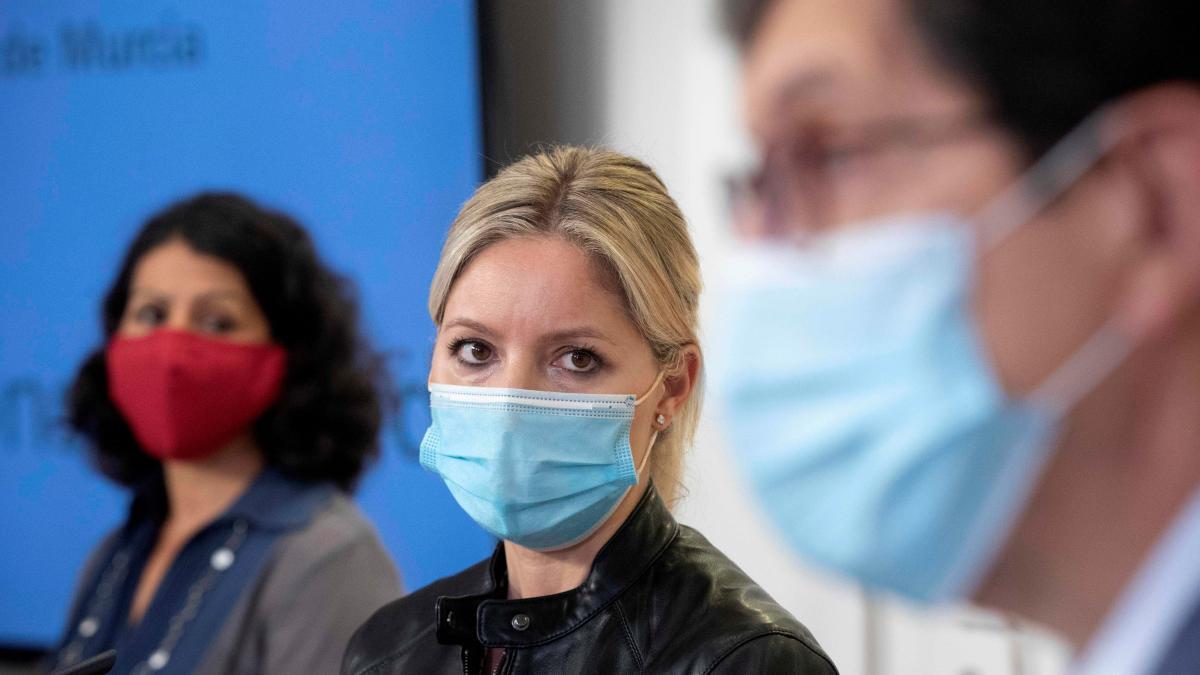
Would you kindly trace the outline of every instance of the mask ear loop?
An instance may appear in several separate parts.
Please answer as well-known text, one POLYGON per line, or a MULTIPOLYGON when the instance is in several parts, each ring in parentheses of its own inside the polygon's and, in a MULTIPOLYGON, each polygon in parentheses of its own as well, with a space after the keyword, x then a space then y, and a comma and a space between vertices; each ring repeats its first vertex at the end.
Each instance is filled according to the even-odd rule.
POLYGON ((639 480, 651 454, 659 433, 656 429, 652 434, 651 438, 643 457, 636 470, 636 474, 639 478, 639 480))
MULTIPOLYGON (((656 429, 652 434, 651 438, 643 457, 635 471, 639 479, 647 463, 659 435, 659 430, 656 429)), ((666 370, 660 370, 655 380, 648 390, 634 401, 635 406, 639 405, 649 398, 663 382, 665 378, 666 370)))
POLYGON ((1109 322, 1103 326, 1080 346, 1077 350, 1045 378, 1039 386, 1027 398, 1036 405, 1050 411, 1056 418, 1062 418, 1122 364, 1133 351, 1133 343, 1109 322))
POLYGON ((972 218, 980 225, 979 235, 984 249, 993 248, 1049 206, 1051 202, 1077 182, 1119 143, 1121 135, 1113 130, 1119 127, 1114 124, 1119 114, 1115 106, 1110 104, 1099 108, 1090 114, 1042 155, 1025 173, 1022 179, 999 194, 972 218))
POLYGON ((637 406, 644 402, 663 382, 665 378, 665 370, 660 370, 654 381, 647 391, 642 395, 634 400, 634 405, 637 406))
MULTIPOLYGON (((1115 105, 1108 104, 1091 113, 1029 168, 1024 178, 992 200, 975 218, 980 227, 979 234, 984 250, 997 246, 1019 228, 1033 219, 1112 151, 1121 141, 1119 112, 1115 105)), ((1028 397, 1029 401, 1052 412, 1057 417, 1062 417, 1128 358, 1134 346, 1109 321, 1044 379, 1028 397)))

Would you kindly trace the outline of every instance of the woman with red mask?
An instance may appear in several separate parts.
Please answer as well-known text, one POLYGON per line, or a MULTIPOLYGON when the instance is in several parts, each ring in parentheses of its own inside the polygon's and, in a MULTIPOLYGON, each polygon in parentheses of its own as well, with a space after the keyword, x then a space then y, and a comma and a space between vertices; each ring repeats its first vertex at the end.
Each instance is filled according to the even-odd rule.
POLYGON ((381 416, 379 366, 358 331, 356 310, 344 282, 321 263, 306 232, 288 217, 231 194, 204 194, 173 206, 151 219, 135 238, 102 307, 105 346, 85 360, 69 395, 70 424, 91 443, 99 469, 133 493, 128 520, 97 547, 83 571, 55 667, 66 667, 111 648, 118 652, 114 673, 271 673, 334 672, 353 629, 401 590, 394 568, 370 525, 346 495, 376 451, 381 416))

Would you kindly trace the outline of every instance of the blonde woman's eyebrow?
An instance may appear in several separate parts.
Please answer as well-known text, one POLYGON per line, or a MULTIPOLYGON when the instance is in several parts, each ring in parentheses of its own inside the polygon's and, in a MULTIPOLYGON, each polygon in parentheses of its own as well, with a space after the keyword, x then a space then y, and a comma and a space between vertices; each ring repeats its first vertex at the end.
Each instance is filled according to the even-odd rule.
POLYGON ((484 324, 475 320, 463 317, 457 317, 443 322, 441 328, 444 329, 459 327, 466 328, 472 331, 487 335, 496 335, 494 331, 484 324))
POLYGON ((590 326, 582 326, 558 330, 543 336, 542 341, 546 343, 563 342, 568 342, 581 339, 591 339, 604 341, 614 345, 616 343, 604 333, 597 328, 590 326))

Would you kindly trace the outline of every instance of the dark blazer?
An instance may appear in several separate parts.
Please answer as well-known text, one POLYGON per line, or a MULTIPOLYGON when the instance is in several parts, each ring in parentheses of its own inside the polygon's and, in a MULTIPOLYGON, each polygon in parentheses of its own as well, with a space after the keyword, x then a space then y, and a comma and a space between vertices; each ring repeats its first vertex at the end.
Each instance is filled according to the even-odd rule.
POLYGON ((499 545, 491 559, 431 585, 378 611, 352 638, 341 669, 346 675, 380 675, 386 673, 479 673, 485 648, 506 649, 501 673, 788 673, 834 675, 837 671, 810 633, 696 530, 677 524, 651 485, 631 516, 598 554, 584 583, 576 589, 550 596, 507 601, 504 547, 499 545))

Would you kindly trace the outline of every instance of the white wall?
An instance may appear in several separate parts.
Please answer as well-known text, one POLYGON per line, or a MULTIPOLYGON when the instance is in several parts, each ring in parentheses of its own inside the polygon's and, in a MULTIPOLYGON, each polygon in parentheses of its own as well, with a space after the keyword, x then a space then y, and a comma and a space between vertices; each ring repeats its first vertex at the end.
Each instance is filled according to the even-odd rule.
MULTIPOLYGON (((719 273, 728 238, 723 177, 751 160, 750 147, 739 128, 736 54, 719 32, 715 0, 603 0, 603 25, 593 27, 603 33, 604 47, 598 66, 599 88, 604 94, 598 132, 590 139, 644 159, 658 171, 689 218, 707 280, 705 327, 719 318, 712 315, 720 289, 719 273)), ((681 520, 698 528, 807 625, 847 675, 1054 675, 1063 671, 1068 656, 1060 643, 1029 629, 1015 630, 1002 618, 964 611, 919 612, 891 601, 866 598, 858 588, 805 567, 778 544, 741 483, 723 441, 715 407, 710 403, 688 470, 689 495, 678 510, 681 520)))

